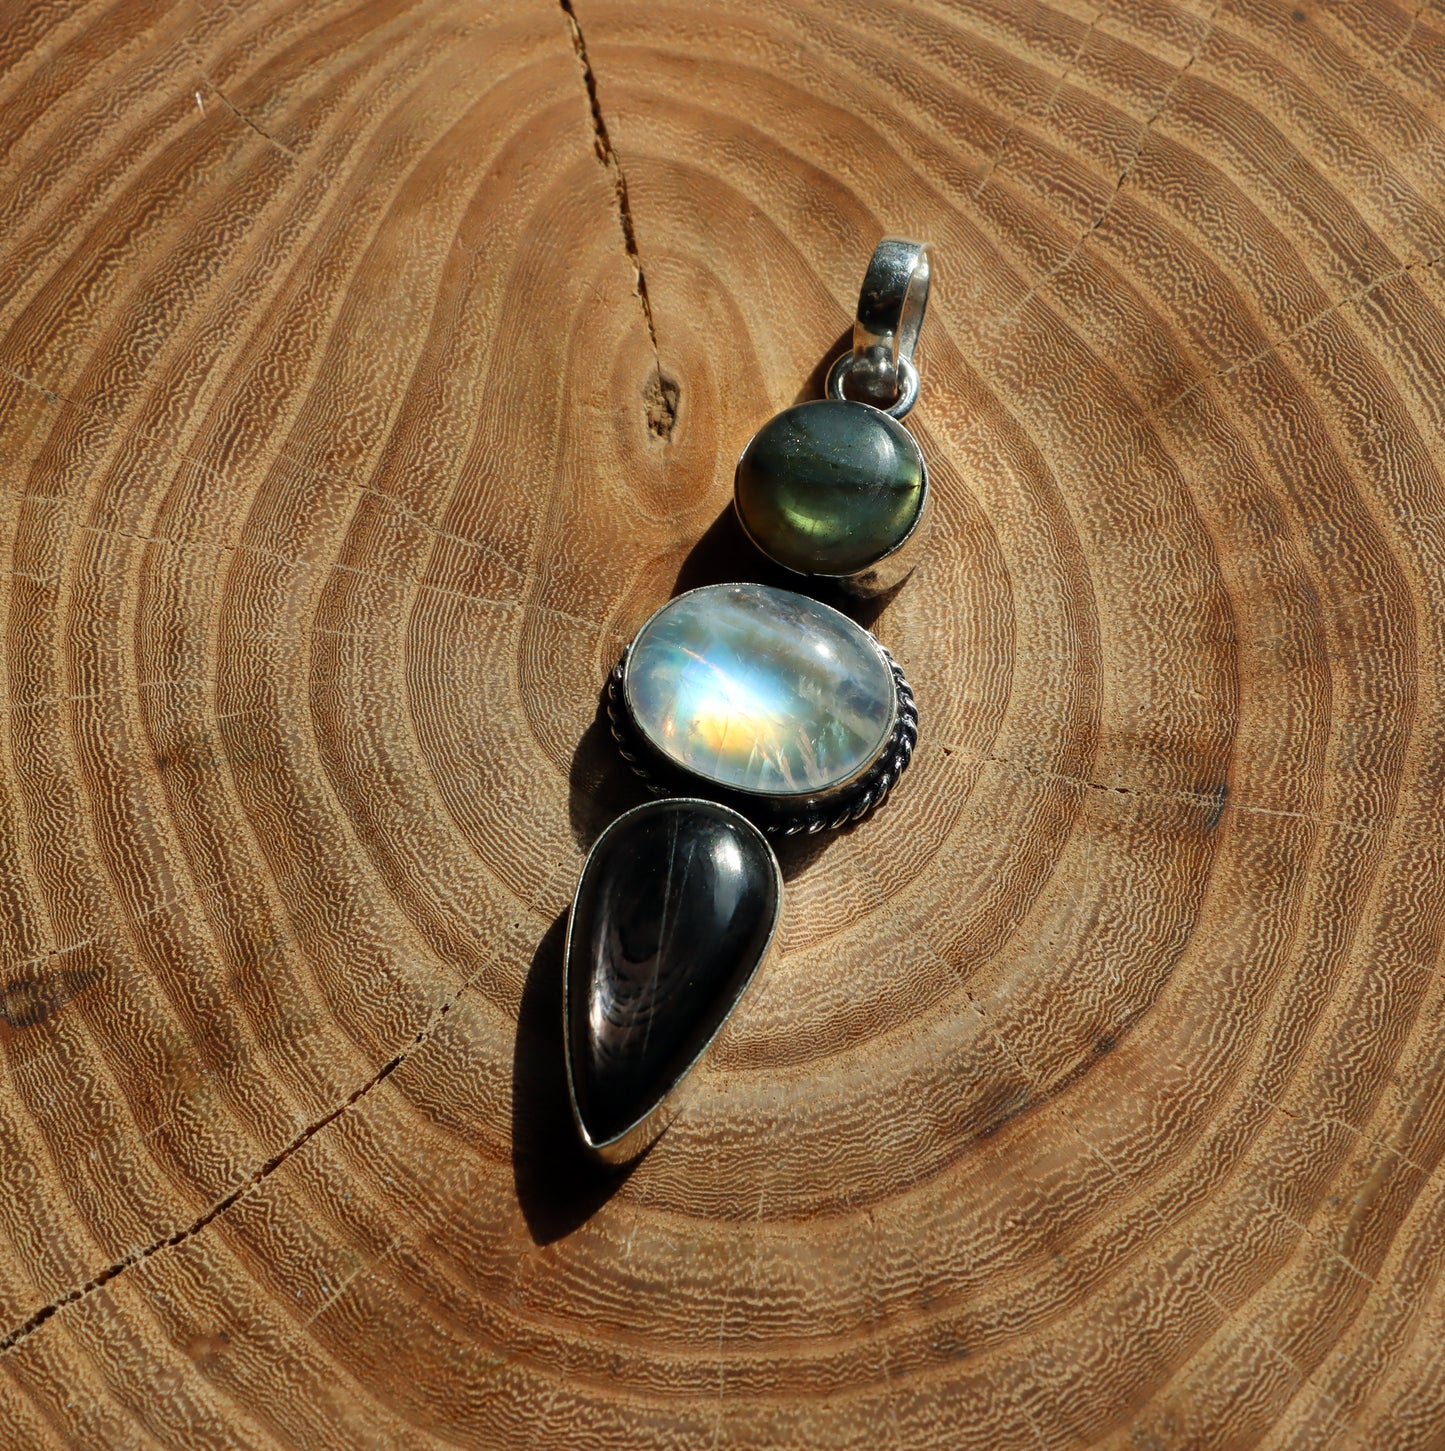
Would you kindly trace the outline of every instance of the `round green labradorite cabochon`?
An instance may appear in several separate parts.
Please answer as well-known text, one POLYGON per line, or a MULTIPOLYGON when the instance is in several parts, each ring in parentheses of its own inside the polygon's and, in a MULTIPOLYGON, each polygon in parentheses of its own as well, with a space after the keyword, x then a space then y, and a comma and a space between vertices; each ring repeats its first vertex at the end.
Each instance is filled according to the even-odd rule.
POLYGON ((861 572, 900 546, 916 526, 924 503, 926 474, 922 453, 908 430, 882 410, 857 402, 828 399, 799 404, 775 416, 754 435, 739 461, 735 481, 735 504, 743 527, 755 543, 776 562, 800 573, 845 576, 861 572))

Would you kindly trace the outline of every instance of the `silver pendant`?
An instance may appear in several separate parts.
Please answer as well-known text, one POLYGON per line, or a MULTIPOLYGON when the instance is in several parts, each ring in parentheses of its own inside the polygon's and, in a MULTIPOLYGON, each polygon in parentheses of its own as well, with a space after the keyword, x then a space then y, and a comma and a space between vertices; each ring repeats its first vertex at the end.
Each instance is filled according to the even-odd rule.
MULTIPOLYGON (((842 613, 808 596, 760 584, 732 583, 694 589, 667 602, 640 628, 610 676, 606 701, 612 730, 626 760, 665 799, 628 811, 602 834, 586 860, 573 902, 565 952, 564 1033, 568 1090, 577 1133, 588 1150, 610 1164, 641 1154, 677 1111, 686 1080, 768 956, 781 910, 782 875, 764 832, 785 836, 843 826, 864 816, 886 797, 911 760, 918 731, 918 710, 903 672, 875 636, 842 613)), ((853 350, 832 365, 826 399, 788 409, 758 431, 741 456, 735 478, 735 509, 745 531, 762 551, 794 573, 869 596, 899 583, 916 559, 928 501, 928 472, 920 449, 900 420, 918 398, 919 380, 912 359, 928 295, 929 263, 925 245, 888 237, 873 256, 859 300, 853 350)))

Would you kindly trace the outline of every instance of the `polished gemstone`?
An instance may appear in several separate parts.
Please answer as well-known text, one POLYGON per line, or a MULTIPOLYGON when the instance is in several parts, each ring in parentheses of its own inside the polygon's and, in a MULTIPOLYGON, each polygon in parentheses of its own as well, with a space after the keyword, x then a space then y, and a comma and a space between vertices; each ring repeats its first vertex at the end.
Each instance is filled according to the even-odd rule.
POLYGON ((768 422, 750 441, 738 465, 735 480, 736 509, 746 532, 765 553, 786 567, 804 573, 843 576, 861 572, 898 547, 916 526, 924 503, 925 469, 921 452, 908 430, 886 413, 862 403, 829 399, 792 406, 768 422))
POLYGON ((766 953, 780 911, 781 885, 775 858, 761 833, 737 813, 710 802, 676 799, 650 803, 619 818, 597 842, 578 885, 569 932, 566 971, 568 1058, 573 1098, 581 1128, 595 1147, 627 1136, 663 1100, 699 1057, 743 992, 766 953))
POLYGON ((756 584, 723 584, 691 591, 667 603, 639 632, 629 652, 624 683, 628 712, 646 740, 669 762, 722 788, 774 797, 812 798, 853 780, 879 757, 892 734, 897 712, 896 684, 889 665, 872 635, 839 612, 799 594, 756 584))

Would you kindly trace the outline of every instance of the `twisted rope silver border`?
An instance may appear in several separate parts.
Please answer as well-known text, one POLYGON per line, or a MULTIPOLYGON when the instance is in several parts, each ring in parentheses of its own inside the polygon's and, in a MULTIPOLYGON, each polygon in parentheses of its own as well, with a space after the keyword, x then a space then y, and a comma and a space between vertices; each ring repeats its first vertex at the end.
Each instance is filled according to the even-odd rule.
POLYGON ((628 714, 623 692, 624 673, 631 646, 626 646, 608 678, 606 701, 611 733, 624 760, 655 795, 700 795, 733 807, 769 834, 784 837, 836 829, 861 819, 882 803, 910 763, 918 736, 918 713, 913 691, 902 670, 889 651, 875 640, 892 672, 897 694, 897 717, 894 729, 875 763, 858 779, 830 794, 830 800, 800 813, 789 801, 728 790, 666 761, 645 739, 628 714))

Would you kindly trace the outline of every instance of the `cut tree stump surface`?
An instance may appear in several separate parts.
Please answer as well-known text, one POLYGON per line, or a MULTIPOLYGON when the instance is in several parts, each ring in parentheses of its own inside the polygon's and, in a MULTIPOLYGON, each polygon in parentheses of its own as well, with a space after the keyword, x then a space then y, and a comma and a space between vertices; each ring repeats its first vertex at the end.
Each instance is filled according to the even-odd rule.
POLYGON ((7 0, 0 17, 0 1436, 5 1448, 793 1448, 797 1451, 1445 1447, 1445 9, 1373 0, 677 0, 659 5, 592 0, 7 0), (931 239, 937 271, 913 426, 933 470, 935 532, 918 575, 868 621, 910 673, 924 722, 914 769, 874 821, 787 854, 783 947, 719 1042, 686 1113, 627 1178, 604 1181, 576 1158, 562 1104, 558 997, 563 916, 588 842, 640 794, 598 724, 599 689, 623 642, 677 587, 757 573, 726 514, 737 451, 768 415, 817 391, 882 233, 931 239))

